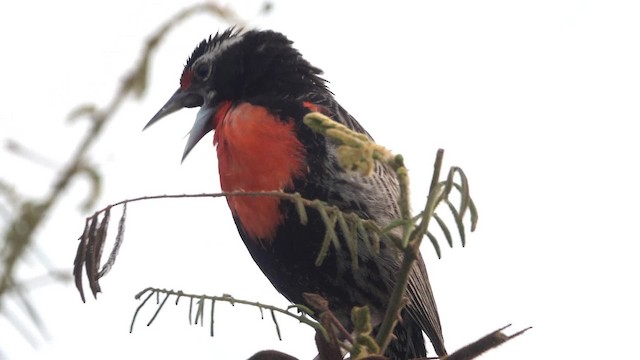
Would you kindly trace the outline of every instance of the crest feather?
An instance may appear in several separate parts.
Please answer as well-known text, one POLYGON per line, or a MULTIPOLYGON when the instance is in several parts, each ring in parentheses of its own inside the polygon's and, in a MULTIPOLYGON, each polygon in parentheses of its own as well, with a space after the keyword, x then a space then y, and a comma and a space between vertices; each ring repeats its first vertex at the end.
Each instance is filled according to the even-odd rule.
POLYGON ((233 38, 239 34, 243 30, 234 28, 236 27, 232 27, 221 33, 217 32, 213 37, 209 35, 209 38, 202 41, 196 48, 188 59, 185 65, 184 71, 191 67, 195 61, 197 59, 206 53, 213 49, 217 47, 225 41, 233 38))

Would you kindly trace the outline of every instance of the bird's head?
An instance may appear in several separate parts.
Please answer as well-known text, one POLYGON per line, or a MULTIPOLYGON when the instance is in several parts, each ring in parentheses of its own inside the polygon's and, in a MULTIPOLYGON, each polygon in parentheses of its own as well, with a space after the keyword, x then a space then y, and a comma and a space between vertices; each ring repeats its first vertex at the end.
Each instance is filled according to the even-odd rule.
POLYGON ((200 107, 183 153, 183 160, 201 138, 209 132, 215 129, 217 116, 223 104, 255 101, 265 97, 271 97, 275 99, 294 99, 303 94, 327 90, 325 82, 320 76, 321 70, 310 65, 292 45, 291 41, 281 34, 273 31, 237 31, 232 28, 202 41, 193 52, 185 66, 180 79, 180 86, 166 103, 146 125, 145 129, 166 116, 183 108, 200 107))

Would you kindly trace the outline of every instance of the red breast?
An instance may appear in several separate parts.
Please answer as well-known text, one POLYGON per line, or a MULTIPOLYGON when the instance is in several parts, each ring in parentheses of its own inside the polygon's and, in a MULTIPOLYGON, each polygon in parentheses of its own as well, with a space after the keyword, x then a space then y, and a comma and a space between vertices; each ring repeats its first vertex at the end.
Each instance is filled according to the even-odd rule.
MULTIPOLYGON (((221 187, 224 192, 239 191, 280 191, 292 186, 294 178, 302 176, 306 173, 305 157, 307 152, 297 137, 292 119, 282 119, 270 113, 266 108, 246 103, 241 103, 233 106, 228 102, 222 106, 213 119, 215 127, 214 143, 217 147, 218 162, 221 187)), ((283 221, 283 217, 279 210, 279 199, 272 197, 227 197, 228 204, 234 216, 239 219, 248 235, 256 241, 269 242, 275 235, 277 228, 283 221)))

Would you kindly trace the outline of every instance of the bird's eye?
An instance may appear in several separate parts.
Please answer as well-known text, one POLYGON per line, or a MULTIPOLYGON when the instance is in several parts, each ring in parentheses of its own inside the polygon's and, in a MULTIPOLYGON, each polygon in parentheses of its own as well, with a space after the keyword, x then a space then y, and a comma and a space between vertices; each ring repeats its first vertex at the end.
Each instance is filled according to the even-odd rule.
POLYGON ((201 63, 196 66, 194 73, 195 72, 196 79, 204 80, 208 77, 210 70, 210 66, 206 63, 201 63))

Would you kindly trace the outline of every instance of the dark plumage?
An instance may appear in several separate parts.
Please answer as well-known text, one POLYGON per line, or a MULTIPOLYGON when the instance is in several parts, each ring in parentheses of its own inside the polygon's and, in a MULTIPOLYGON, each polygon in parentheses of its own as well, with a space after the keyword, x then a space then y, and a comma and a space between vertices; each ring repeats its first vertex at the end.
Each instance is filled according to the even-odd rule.
MULTIPOLYGON (((221 186, 224 191, 246 191, 279 190, 301 193, 305 198, 320 199, 383 225, 400 216, 397 201, 399 190, 395 175, 386 167, 378 163, 372 176, 367 177, 342 169, 337 162, 335 144, 312 131, 302 123, 303 116, 313 110, 317 110, 352 129, 368 135, 362 126, 339 105, 321 77, 321 71, 307 62, 284 35, 270 31, 250 31, 241 33, 231 29, 200 43, 189 59, 182 74, 180 88, 154 117, 149 124, 180 108, 201 106, 185 150, 185 155, 208 131, 215 130, 214 141, 217 147, 221 186)), ((296 210, 291 203, 273 198, 236 197, 227 199, 240 235, 253 258, 277 290, 293 303, 304 303, 302 292, 318 293, 329 300, 332 310, 349 329, 349 312, 354 305, 369 305, 377 325, 382 318, 401 258, 399 252, 383 243, 378 255, 371 254, 364 245, 358 247, 359 270, 352 271, 350 254, 332 249, 320 267, 314 265, 324 233, 324 225, 316 211, 309 210, 309 223, 301 226, 296 210)), ((403 321, 396 327, 396 339, 386 353, 393 358, 404 359, 426 355, 422 330, 427 334, 439 355, 446 354, 437 310, 424 264, 420 257, 411 272, 407 294, 410 302, 403 312, 403 321)))

